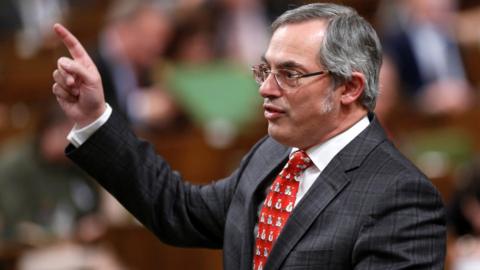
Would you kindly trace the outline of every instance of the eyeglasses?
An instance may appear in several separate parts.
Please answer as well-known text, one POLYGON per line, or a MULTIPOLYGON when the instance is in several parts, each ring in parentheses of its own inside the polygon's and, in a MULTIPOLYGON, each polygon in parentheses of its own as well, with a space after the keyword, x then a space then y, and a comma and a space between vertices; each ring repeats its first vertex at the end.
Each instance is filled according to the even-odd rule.
POLYGON ((316 76, 324 75, 330 72, 326 70, 316 72, 303 74, 301 73, 286 69, 279 69, 275 71, 271 70, 267 65, 263 64, 259 64, 252 67, 253 75, 256 82, 261 86, 265 81, 268 78, 269 74, 273 74, 277 83, 279 87, 286 91, 292 91, 300 86, 299 80, 302 78, 316 76))

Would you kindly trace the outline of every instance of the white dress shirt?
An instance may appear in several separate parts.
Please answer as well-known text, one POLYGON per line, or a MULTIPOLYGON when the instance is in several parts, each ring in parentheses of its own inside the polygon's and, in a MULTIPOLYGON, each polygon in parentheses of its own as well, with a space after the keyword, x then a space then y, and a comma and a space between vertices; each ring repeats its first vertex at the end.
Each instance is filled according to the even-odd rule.
MULTIPOLYGON (((349 143, 365 129, 369 124, 368 116, 364 116, 361 120, 345 131, 320 144, 309 148, 306 152, 314 164, 308 168, 299 177, 300 181, 295 204, 296 206, 313 184, 320 174, 334 157, 349 143)), ((292 153, 299 149, 297 148, 292 148, 292 153)))
POLYGON ((75 124, 74 126, 67 136, 68 141, 78 148, 81 145, 97 130, 107 122, 112 112, 112 109, 108 103, 106 103, 106 109, 102 115, 96 120, 85 127, 79 128, 75 124))

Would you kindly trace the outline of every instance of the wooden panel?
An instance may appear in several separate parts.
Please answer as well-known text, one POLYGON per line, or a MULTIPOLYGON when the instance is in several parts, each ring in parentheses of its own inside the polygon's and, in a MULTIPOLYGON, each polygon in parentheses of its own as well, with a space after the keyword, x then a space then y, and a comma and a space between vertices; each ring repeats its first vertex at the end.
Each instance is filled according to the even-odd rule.
POLYGON ((128 226, 130 227, 113 228, 108 232, 103 242, 109 246, 116 252, 118 259, 131 269, 142 270, 160 269, 167 270, 189 269, 204 270, 209 270, 222 269, 222 254, 220 250, 198 249, 177 248, 163 244, 150 232, 144 228, 139 226, 128 226))

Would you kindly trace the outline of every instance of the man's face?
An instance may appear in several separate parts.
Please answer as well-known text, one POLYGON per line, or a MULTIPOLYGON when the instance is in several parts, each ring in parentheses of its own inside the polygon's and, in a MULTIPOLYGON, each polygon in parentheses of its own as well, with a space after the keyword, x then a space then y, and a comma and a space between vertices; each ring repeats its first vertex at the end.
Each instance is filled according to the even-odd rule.
MULTIPOLYGON (((324 75, 301 78, 298 88, 288 91, 279 87, 274 77, 271 73, 260 87, 260 93, 264 99, 264 115, 268 122, 268 133, 275 139, 283 144, 304 149, 324 141, 338 133, 338 116, 340 109, 340 92, 333 88, 331 75, 324 75)), ((265 64, 274 72, 279 69, 288 69, 303 74, 326 70, 318 62, 318 55, 326 27, 326 22, 319 20, 293 24, 288 24, 280 27, 274 32, 264 58, 265 64)))
POLYGON ((164 50, 169 40, 171 32, 170 25, 166 17, 154 10, 143 10, 132 23, 129 34, 132 44, 132 49, 131 54, 133 59, 131 60, 138 66, 144 68, 150 68, 158 59, 158 58, 164 50))

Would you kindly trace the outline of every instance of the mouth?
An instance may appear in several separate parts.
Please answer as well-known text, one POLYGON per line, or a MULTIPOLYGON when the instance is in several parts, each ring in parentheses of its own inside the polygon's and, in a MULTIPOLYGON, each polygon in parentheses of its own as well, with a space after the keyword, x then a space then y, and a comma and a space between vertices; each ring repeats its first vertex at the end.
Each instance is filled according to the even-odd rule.
POLYGON ((263 105, 264 111, 264 117, 269 121, 277 119, 286 114, 286 111, 280 107, 270 104, 265 104, 263 105))

